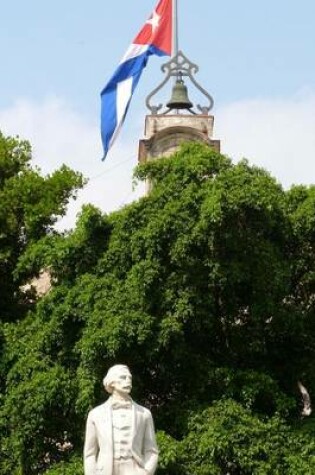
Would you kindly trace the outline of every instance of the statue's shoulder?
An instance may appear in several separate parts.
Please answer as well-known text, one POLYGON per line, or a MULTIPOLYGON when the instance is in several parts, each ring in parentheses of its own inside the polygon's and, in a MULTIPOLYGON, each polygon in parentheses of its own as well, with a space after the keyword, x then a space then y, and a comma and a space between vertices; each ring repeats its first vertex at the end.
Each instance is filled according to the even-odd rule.
POLYGON ((151 411, 147 408, 135 402, 134 403, 135 407, 137 411, 142 413, 145 416, 150 417, 151 415, 151 411))
POLYGON ((93 408, 89 411, 89 417, 97 416, 98 415, 103 413, 106 409, 108 405, 108 401, 106 401, 106 402, 99 405, 93 408))

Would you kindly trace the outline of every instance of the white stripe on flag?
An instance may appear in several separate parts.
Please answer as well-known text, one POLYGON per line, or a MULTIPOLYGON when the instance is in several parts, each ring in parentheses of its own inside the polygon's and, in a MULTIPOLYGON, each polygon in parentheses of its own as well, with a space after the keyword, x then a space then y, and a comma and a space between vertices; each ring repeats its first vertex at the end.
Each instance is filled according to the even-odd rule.
POLYGON ((143 45, 131 44, 128 48, 121 61, 120 60, 120 64, 124 63, 126 61, 141 55, 142 54, 147 50, 149 46, 147 45, 143 45))
POLYGON ((125 114, 126 109, 130 100, 132 94, 132 90, 133 76, 123 81, 122 81, 117 84, 116 95, 116 112, 117 124, 109 145, 111 147, 115 141, 122 125, 125 114))

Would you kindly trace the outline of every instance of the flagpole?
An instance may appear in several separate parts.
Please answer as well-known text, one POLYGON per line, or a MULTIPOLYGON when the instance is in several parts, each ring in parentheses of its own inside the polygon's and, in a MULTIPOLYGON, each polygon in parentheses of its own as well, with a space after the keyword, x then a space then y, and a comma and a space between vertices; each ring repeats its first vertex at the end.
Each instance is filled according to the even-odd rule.
POLYGON ((178 24, 177 5, 177 0, 173 0, 173 9, 172 16, 173 30, 172 49, 172 57, 176 56, 178 52, 178 24))

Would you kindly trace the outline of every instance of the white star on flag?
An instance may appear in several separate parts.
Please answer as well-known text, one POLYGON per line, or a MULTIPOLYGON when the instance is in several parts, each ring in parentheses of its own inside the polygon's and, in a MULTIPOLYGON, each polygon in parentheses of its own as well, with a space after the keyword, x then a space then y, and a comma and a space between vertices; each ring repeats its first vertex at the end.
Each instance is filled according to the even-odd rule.
POLYGON ((159 26, 159 24, 161 16, 154 10, 152 16, 149 20, 146 21, 147 24, 151 24, 152 29, 152 33, 156 32, 155 31, 159 26))

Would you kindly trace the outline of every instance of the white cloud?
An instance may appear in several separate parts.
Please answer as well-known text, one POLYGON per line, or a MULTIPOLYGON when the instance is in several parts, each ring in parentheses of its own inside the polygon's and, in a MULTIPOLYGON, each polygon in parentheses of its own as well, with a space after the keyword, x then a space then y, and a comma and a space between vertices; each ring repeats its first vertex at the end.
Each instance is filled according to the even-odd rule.
POLYGON ((216 125, 215 136, 221 140, 222 152, 234 159, 248 158, 251 163, 264 167, 268 170, 286 187, 296 184, 308 184, 315 183, 315 93, 311 91, 304 91, 290 98, 282 99, 269 99, 245 100, 230 104, 222 108, 216 115, 216 125))
POLYGON ((132 172, 137 162, 137 144, 117 143, 105 162, 101 161, 102 151, 98 124, 92 123, 72 110, 66 103, 56 98, 52 97, 40 103, 36 103, 23 99, 19 100, 10 108, 0 111, 0 128, 7 135, 17 135, 30 141, 33 147, 34 165, 39 166, 44 173, 50 173, 64 163, 73 169, 82 172, 84 176, 90 179, 85 188, 79 192, 78 199, 69 205, 67 217, 62 220, 58 227, 68 228, 74 225, 75 218, 83 203, 93 203, 104 211, 109 212, 138 197, 142 192, 141 187, 133 191, 132 186, 132 172))
MULTIPOLYGON (((105 162, 100 160, 102 152, 98 124, 90 121, 73 110, 64 102, 57 98, 51 97, 38 104, 28 100, 19 100, 9 108, 0 111, 0 128, 5 134, 18 135, 29 140, 33 145, 34 163, 40 167, 44 173, 50 173, 63 163, 91 178, 90 182, 80 193, 77 201, 70 204, 67 217, 60 223, 60 227, 73 227, 76 215, 83 203, 93 203, 107 213, 135 199, 143 193, 143 186, 132 191, 132 171, 137 162, 138 141, 142 136, 144 124, 144 117, 129 117, 122 135, 105 162)), ((266 168, 286 187, 294 183, 315 183, 315 93, 310 90, 292 97, 280 100, 269 99, 245 100, 227 105, 216 112, 215 137, 221 140, 222 152, 236 160, 246 156, 250 162, 266 168)))

